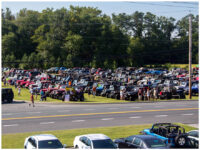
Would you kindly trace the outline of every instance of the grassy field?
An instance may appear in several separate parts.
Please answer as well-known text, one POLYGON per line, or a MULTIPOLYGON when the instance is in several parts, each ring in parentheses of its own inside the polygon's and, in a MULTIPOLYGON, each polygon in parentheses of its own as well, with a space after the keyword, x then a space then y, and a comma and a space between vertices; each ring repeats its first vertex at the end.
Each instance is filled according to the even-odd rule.
MULTIPOLYGON (((6 149, 10 149, 23 148, 24 141, 26 137, 37 134, 52 134, 56 136, 63 144, 67 144, 67 147, 72 147, 73 145, 73 141, 75 137, 75 136, 84 134, 97 133, 102 133, 108 136, 112 139, 114 139, 122 137, 126 137, 132 135, 139 134, 139 132, 146 128, 150 128, 151 126, 150 124, 147 124, 143 125, 135 125, 123 126, 107 127, 93 128, 81 129, 61 130, 52 131, 40 132, 19 133, 15 134, 2 134, 2 148, 6 149)), ((192 127, 178 123, 178 124, 182 126, 188 131, 196 129, 197 128, 192 127)))
MULTIPOLYGON (((146 65, 146 67, 151 67, 149 68, 158 67, 167 67, 168 69, 175 68, 175 67, 178 68, 183 68, 188 70, 189 67, 188 66, 190 65, 186 64, 174 64, 166 63, 168 64, 154 65, 146 65)), ((192 67, 195 67, 199 64, 192 64, 192 67)))
MULTIPOLYGON (((132 101, 118 100, 110 98, 103 97, 99 96, 95 96, 95 99, 91 94, 89 98, 88 94, 84 94, 85 100, 84 102, 64 102, 65 103, 119 103, 136 102, 141 102, 137 100, 136 101, 132 101)), ((16 90, 14 86, 6 86, 4 87, 2 83, 2 87, 5 88, 12 88, 14 93, 14 99, 17 100, 30 101, 30 95, 31 97, 29 90, 24 88, 21 89, 21 94, 22 95, 18 96, 17 89, 16 90)), ((63 103, 61 100, 53 99, 49 97, 47 97, 47 101, 43 101, 46 103, 50 102, 57 103, 63 103)), ((36 100, 36 96, 35 98, 35 102, 41 102, 40 99, 40 95, 38 95, 36 100)), ((197 100, 200 98, 197 96, 193 96, 191 100, 197 100)), ((190 96, 186 95, 186 99, 184 100, 188 100, 190 96)), ((170 99, 173 100, 180 100, 178 99, 170 99)), ((161 101, 163 100, 159 100, 157 101, 161 101)))

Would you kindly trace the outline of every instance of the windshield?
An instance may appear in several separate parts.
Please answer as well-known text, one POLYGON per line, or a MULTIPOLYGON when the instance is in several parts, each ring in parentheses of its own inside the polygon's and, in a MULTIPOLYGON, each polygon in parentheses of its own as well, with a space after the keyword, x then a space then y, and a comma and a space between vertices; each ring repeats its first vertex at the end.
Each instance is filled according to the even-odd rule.
POLYGON ((115 149, 116 147, 112 140, 110 139, 107 139, 103 140, 93 140, 93 148, 96 149, 94 148, 99 149, 115 149))
POLYGON ((45 140, 43 141, 39 141, 38 146, 40 149, 50 149, 63 148, 63 146, 60 142, 59 140, 45 140))
POLYGON ((155 148, 162 147, 166 147, 166 145, 162 140, 158 139, 149 139, 145 140, 145 142, 149 148, 155 148))

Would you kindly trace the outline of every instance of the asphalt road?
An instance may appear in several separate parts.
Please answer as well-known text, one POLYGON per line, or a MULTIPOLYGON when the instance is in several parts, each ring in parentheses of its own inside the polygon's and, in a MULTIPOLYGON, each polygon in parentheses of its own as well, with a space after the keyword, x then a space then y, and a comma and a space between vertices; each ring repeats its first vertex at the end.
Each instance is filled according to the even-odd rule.
POLYGON ((19 102, 15 102, 11 104, 2 104, 2 134, 27 132, 38 131, 61 130, 65 129, 88 128, 111 126, 129 125, 138 124, 152 124, 158 122, 178 122, 186 124, 198 124, 199 101, 178 101, 174 102, 165 102, 143 103, 104 104, 47 104, 37 103, 35 107, 29 107, 28 103, 19 102))

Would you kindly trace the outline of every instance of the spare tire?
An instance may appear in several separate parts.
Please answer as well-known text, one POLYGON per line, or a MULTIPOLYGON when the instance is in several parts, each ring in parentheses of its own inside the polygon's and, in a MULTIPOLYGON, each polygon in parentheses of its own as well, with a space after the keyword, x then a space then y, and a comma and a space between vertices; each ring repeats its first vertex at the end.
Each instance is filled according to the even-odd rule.
POLYGON ((184 135, 180 135, 176 137, 175 140, 175 145, 180 148, 182 148, 186 147, 187 141, 187 137, 184 135))

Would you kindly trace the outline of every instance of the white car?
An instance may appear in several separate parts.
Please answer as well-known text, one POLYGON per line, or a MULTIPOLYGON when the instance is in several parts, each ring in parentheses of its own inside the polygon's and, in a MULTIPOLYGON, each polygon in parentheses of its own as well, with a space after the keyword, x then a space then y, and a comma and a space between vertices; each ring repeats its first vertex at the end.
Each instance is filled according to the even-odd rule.
POLYGON ((74 148, 83 149, 116 149, 117 147, 115 143, 107 136, 103 134, 86 134, 88 135, 84 135, 76 136, 73 143, 74 147, 74 148))
POLYGON ((193 147, 198 148, 199 142, 199 131, 197 130, 192 130, 188 132, 188 137, 190 140, 193 147))
POLYGON ((39 134, 41 135, 36 135, 30 136, 25 139, 24 146, 25 149, 61 149, 66 147, 66 144, 62 145, 62 144, 54 135, 48 134, 39 134))

